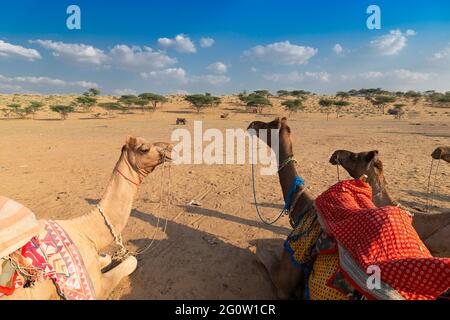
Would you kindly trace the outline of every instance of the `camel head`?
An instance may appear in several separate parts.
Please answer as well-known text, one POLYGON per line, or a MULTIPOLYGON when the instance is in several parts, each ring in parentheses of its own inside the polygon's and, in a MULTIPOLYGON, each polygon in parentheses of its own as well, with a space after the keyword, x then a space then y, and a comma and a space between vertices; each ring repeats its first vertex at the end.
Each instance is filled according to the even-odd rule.
POLYGON ((138 137, 128 136, 125 144, 122 149, 122 154, 125 155, 128 162, 135 171, 145 176, 150 173, 159 165, 165 162, 172 161, 171 154, 173 146, 172 144, 159 142, 155 143, 151 143, 143 138, 138 137))
POLYGON ((355 179, 359 179, 361 176, 366 175, 370 177, 378 176, 379 177, 383 176, 383 165, 381 161, 378 156, 379 152, 376 150, 367 152, 355 153, 350 151, 342 150, 338 150, 333 153, 330 159, 330 163, 333 165, 340 165, 355 179))
POLYGON ((446 147, 442 146, 443 147, 438 147, 431 155, 433 159, 439 160, 441 159, 445 161, 450 163, 450 147, 446 147))
POLYGON ((271 147, 271 135, 269 130, 275 130, 280 129, 279 133, 280 141, 284 138, 284 139, 289 138, 290 140, 291 134, 291 130, 287 123, 287 119, 285 118, 279 119, 281 118, 277 118, 270 122, 254 121, 248 126, 247 130, 254 130, 259 139, 261 130, 265 130, 265 135, 267 135, 267 139, 266 143, 271 147))

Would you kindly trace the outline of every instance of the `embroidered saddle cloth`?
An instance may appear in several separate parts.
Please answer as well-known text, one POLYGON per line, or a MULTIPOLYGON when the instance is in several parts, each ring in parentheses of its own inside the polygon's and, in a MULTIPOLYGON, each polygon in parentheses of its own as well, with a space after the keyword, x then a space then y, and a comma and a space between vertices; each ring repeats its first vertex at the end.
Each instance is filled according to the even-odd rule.
POLYGON ((63 299, 72 300, 95 300, 95 292, 92 283, 81 256, 76 247, 66 233, 56 222, 50 220, 45 223, 44 229, 39 235, 34 237, 21 248, 0 261, 3 266, 3 272, 0 276, 0 296, 3 294, 12 295, 15 289, 31 287, 38 281, 51 279, 57 287, 58 293, 63 299))
POLYGON ((359 180, 346 180, 333 186, 317 198, 315 203, 317 210, 318 219, 325 232, 336 240, 339 260, 339 274, 368 299, 378 299, 421 300, 436 299, 450 288, 450 258, 434 258, 420 239, 412 224, 412 217, 410 213, 398 207, 387 207, 377 208, 372 201, 372 191, 369 185, 359 180), (373 279, 379 276, 379 282, 373 279))

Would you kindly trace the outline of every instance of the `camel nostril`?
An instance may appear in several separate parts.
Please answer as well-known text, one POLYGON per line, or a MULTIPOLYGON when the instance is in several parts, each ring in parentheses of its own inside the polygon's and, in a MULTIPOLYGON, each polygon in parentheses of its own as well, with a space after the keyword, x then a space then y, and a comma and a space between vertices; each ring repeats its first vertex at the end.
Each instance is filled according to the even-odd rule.
POLYGON ((330 159, 329 162, 333 165, 337 165, 338 163, 338 158, 336 154, 333 154, 330 159))

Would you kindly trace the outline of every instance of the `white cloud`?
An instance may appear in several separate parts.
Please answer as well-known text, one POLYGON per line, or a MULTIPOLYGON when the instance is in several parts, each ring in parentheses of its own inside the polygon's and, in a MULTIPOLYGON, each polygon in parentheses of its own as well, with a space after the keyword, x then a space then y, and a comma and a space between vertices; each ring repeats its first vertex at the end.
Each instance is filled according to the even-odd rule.
POLYGON ((381 36, 375 39, 370 42, 370 46, 381 55, 395 55, 399 53, 407 44, 407 37, 416 35, 416 31, 409 29, 403 34, 398 28, 397 30, 392 30, 386 35, 381 36))
POLYGON ((251 67, 250 70, 255 73, 259 71, 256 67, 251 67))
POLYGON ((288 41, 284 41, 270 44, 266 46, 259 45, 251 49, 244 52, 244 56, 256 59, 274 64, 289 65, 298 65, 305 64, 314 56, 318 53, 318 49, 306 46, 301 46, 292 44, 288 41))
POLYGON ((168 56, 164 52, 155 50, 149 47, 129 46, 121 44, 114 46, 110 51, 106 53, 102 50, 86 44, 73 44, 60 42, 56 42, 49 40, 34 40, 30 43, 36 43, 47 49, 52 50, 54 56, 61 57, 71 62, 84 63, 106 66, 113 66, 125 70, 138 72, 143 71, 148 71, 166 68, 178 62, 176 59, 168 56))
POLYGON ((128 95, 137 95, 137 91, 136 91, 132 89, 117 89, 113 91, 113 94, 117 96, 128 95))
POLYGON ((177 51, 183 53, 194 53, 197 51, 195 46, 192 40, 188 37, 182 34, 178 34, 174 39, 166 38, 160 38, 158 39, 158 43, 161 47, 166 48, 172 48, 177 51))
POLYGON ((44 48, 50 50, 52 50, 52 54, 57 57, 60 57, 67 60, 76 62, 81 63, 85 63, 97 65, 101 65, 107 62, 108 58, 104 51, 100 49, 94 47, 90 45, 74 43, 55 42, 51 40, 30 40, 30 43, 38 44, 44 48))
POLYGON ((0 56, 7 57, 13 56, 16 57, 24 58, 31 61, 37 60, 42 58, 40 54, 37 50, 33 49, 26 48, 18 45, 14 45, 6 42, 2 40, 0 40, 0 56))
POLYGON ((187 75, 186 71, 182 68, 170 68, 162 70, 147 72, 142 72, 140 76, 144 79, 148 79, 161 83, 171 83, 175 82, 179 84, 182 83, 187 83, 188 81, 187 75))
POLYGON ((97 83, 86 81, 67 81, 55 78, 46 77, 40 76, 39 77, 33 76, 27 76, 9 77, 0 75, 0 87, 10 90, 21 91, 25 88, 29 89, 32 88, 48 88, 52 89, 56 87, 59 88, 81 88, 85 89, 90 88, 97 88, 99 87, 97 83))
POLYGON ((10 92, 19 92, 23 91, 22 87, 18 85, 16 85, 4 84, 0 83, 0 90, 4 90, 10 92))
POLYGON ((428 73, 416 72, 405 69, 399 69, 385 72, 374 71, 357 74, 347 75, 341 75, 341 80, 360 80, 375 81, 379 80, 390 81, 415 82, 421 82, 430 80, 437 75, 434 73, 428 73))
POLYGON ((199 75, 189 76, 186 71, 182 68, 168 68, 168 69, 149 72, 147 73, 141 73, 142 79, 148 79, 157 83, 166 83, 180 85, 191 85, 195 84, 202 85, 211 85, 215 86, 222 85, 229 82, 231 79, 223 75, 199 75))
POLYGON ((323 82, 327 82, 330 78, 330 74, 326 72, 305 72, 301 73, 294 71, 286 74, 279 74, 265 75, 264 78, 265 79, 273 82, 290 84, 304 81, 305 80, 317 80, 323 82))
POLYGON ((227 72, 228 66, 225 64, 221 62, 217 62, 208 66, 208 70, 212 71, 213 73, 220 74, 224 74, 227 72))
POLYGON ((190 79, 190 82, 203 85, 203 84, 208 85, 218 86, 223 85, 231 81, 232 80, 228 77, 223 75, 202 75, 198 76, 195 76, 190 79))
POLYGON ((343 48, 338 42, 337 44, 335 44, 332 50, 333 50, 333 52, 339 55, 343 52, 344 49, 343 48))
POLYGON ((435 53, 430 59, 432 61, 439 61, 447 59, 450 59, 450 43, 447 47, 440 51, 435 53))
POLYGON ((212 38, 206 37, 202 37, 199 42, 201 47, 203 48, 207 48, 213 46, 215 42, 216 41, 212 38))
POLYGON ((130 47, 126 45, 116 45, 110 52, 110 56, 112 64, 122 69, 139 72, 142 71, 148 71, 166 68, 171 65, 175 64, 177 60, 166 55, 164 52, 156 51, 149 47, 142 47, 134 46, 130 47))

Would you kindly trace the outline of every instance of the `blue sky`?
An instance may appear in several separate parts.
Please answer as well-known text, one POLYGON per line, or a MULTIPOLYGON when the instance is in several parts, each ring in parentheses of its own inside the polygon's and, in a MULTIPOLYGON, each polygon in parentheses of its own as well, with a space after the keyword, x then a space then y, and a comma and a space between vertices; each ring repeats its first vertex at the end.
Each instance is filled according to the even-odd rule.
POLYGON ((365 87, 380 87, 392 90, 450 90, 450 4, 448 0, 424 1, 367 1, 363 0, 279 1, 232 0, 222 1, 175 0, 155 1, 132 0, 124 1, 46 1, 16 1, 0 4, 0 92, 76 93, 96 85, 106 94, 137 93, 151 91, 165 93, 190 92, 236 93, 243 90, 268 89, 304 89, 322 93, 365 87), (73 3, 81 8, 81 30, 68 30, 66 26, 66 9, 73 3), (381 8, 381 30, 368 30, 366 8, 374 3, 381 8))

